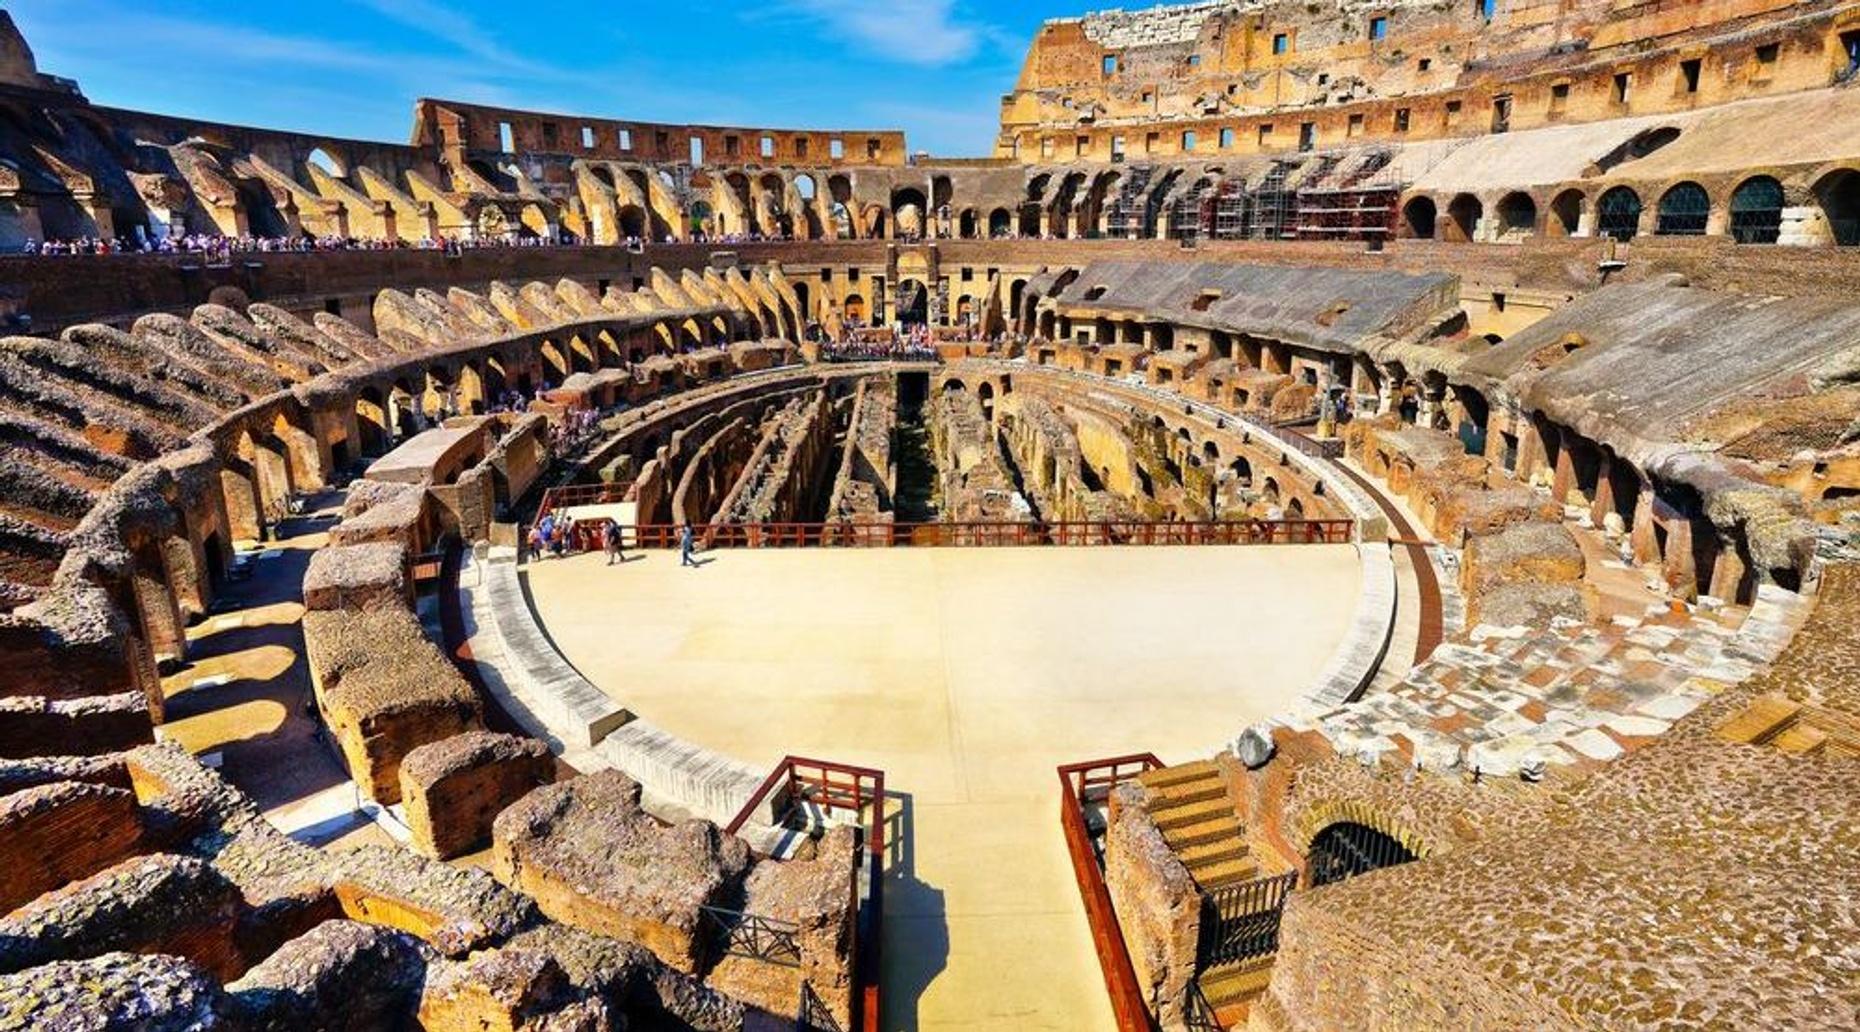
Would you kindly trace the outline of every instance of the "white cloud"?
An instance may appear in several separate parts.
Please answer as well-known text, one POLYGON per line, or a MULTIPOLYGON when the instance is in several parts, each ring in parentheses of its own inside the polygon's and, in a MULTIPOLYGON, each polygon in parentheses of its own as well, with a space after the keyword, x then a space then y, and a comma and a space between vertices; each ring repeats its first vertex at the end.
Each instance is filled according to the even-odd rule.
POLYGON ((957 14, 955 0, 891 0, 881 3, 870 0, 789 0, 787 7, 818 22, 830 32, 880 56, 901 62, 930 66, 942 66, 966 60, 976 53, 986 26, 968 21, 957 14))
POLYGON ((405 26, 424 32, 466 54, 506 71, 531 74, 550 73, 552 69, 518 55, 502 45, 493 34, 482 28, 468 16, 429 0, 357 0, 361 5, 405 26))

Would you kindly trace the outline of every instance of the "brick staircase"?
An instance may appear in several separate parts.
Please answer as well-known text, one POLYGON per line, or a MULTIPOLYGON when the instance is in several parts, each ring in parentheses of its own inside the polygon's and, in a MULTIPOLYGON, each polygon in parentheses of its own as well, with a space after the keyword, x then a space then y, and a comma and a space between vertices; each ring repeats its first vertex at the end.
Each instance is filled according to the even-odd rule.
POLYGON ((1137 779, 1150 791, 1150 815, 1169 846, 1204 892, 1259 876, 1259 863, 1250 855, 1242 826, 1228 798, 1214 762, 1206 760, 1146 772, 1137 779))
POLYGON ((1271 955, 1217 967, 1203 972, 1196 978, 1203 995, 1215 1012, 1217 1019, 1224 1028, 1235 1029, 1245 1026, 1248 1007, 1267 989, 1271 978, 1275 956, 1271 955))
MULTIPOLYGON (((1261 876, 1259 861, 1250 853, 1243 827, 1229 799, 1215 763, 1205 760, 1146 772, 1137 778, 1150 793, 1149 814, 1172 850, 1204 893, 1261 876)), ((1271 955, 1203 970, 1196 980, 1222 1027, 1235 1028, 1244 1023, 1247 1005, 1265 989, 1271 974, 1271 955)))

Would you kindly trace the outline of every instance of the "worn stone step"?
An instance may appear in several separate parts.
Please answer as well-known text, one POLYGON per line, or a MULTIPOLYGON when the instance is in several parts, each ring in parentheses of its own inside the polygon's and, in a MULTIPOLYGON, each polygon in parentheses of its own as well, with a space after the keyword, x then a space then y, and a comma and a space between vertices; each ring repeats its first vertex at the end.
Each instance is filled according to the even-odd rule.
POLYGON ((1253 857, 1246 857, 1190 867, 1190 873, 1203 890, 1211 890, 1228 885, 1252 880, 1258 877, 1260 872, 1258 862, 1253 857))
POLYGON ((1157 789, 1190 781, 1196 781, 1209 777, 1218 777, 1218 765, 1213 761, 1204 759, 1178 765, 1151 770, 1139 775, 1138 780, 1148 788, 1157 789))
POLYGON ((1165 840, 1172 850, 1179 851, 1189 847, 1213 842, 1226 838, 1239 838, 1241 833, 1240 825, 1232 815, 1211 817, 1198 822, 1162 830, 1165 840))
POLYGON ((1273 966, 1271 956, 1215 968, 1202 972, 1198 977, 1200 988, 1209 1002, 1217 1011, 1233 1005, 1246 1002, 1264 991, 1270 981, 1273 966))
POLYGON ((1152 813, 1208 801, 1226 798, 1225 785, 1217 777, 1175 784, 1152 790, 1150 809, 1152 813))
POLYGON ((1769 744, 1784 752, 1805 755, 1819 754, 1827 744, 1828 736, 1818 728, 1810 724, 1798 721, 1787 728, 1773 738, 1769 744))
POLYGON ((1249 854, 1248 846, 1236 829, 1236 835, 1230 839, 1220 839, 1176 850, 1177 858, 1192 870, 1198 865, 1211 865, 1233 860, 1246 858, 1249 854))
POLYGON ((1746 708, 1721 725, 1718 734, 1727 741, 1757 744, 1765 743, 1795 722, 1802 709, 1801 704, 1778 694, 1769 694, 1757 698, 1746 708))
POLYGON ((1236 820, 1232 807, 1223 796, 1164 808, 1159 811, 1152 811, 1152 817, 1158 827, 1165 831, 1192 825, 1213 817, 1224 817, 1231 822, 1236 820))

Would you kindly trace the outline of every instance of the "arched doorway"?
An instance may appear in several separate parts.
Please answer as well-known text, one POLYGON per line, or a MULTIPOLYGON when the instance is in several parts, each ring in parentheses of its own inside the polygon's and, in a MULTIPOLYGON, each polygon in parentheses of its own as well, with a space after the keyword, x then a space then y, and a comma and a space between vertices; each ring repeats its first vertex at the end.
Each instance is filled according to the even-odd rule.
POLYGON ((1598 202, 1598 234, 1624 242, 1630 241, 1637 236, 1643 206, 1640 198, 1632 189, 1625 187, 1616 187, 1603 194, 1598 202))
POLYGON ((1394 837, 1369 826, 1353 822, 1338 822, 1327 826, 1314 836, 1307 854, 1308 884, 1313 887, 1331 884, 1377 870, 1416 860, 1414 853, 1394 837))
POLYGON ((1471 194, 1461 194, 1454 198, 1448 209, 1449 240, 1455 242, 1470 242, 1475 239, 1479 224, 1483 217, 1483 204, 1471 194))
POLYGON ((1497 209, 1500 225, 1500 235, 1505 238, 1519 238, 1530 235, 1535 231, 1537 216, 1537 205, 1528 193, 1514 192, 1501 199, 1497 209))
POLYGON ((1730 205, 1731 221, 1731 233, 1736 242, 1748 244, 1773 244, 1779 241, 1784 197, 1784 191, 1779 181, 1770 176, 1757 176, 1743 182, 1734 190, 1730 205))
POLYGON ((988 231, 990 238, 999 239, 1009 236, 1012 231, 1012 215, 1006 208, 997 208, 990 214, 988 224, 988 231))
POLYGON ((1581 231, 1581 221, 1586 199, 1580 190, 1571 189, 1558 194, 1551 204, 1550 215, 1546 223, 1546 234, 1553 237, 1574 237, 1581 231))
POLYGON ((1431 239, 1435 238, 1438 215, 1437 206, 1431 198, 1424 196, 1418 196, 1409 200, 1403 208, 1403 228, 1405 236, 1415 239, 1431 239))
POLYGON ((915 279, 903 281, 900 285, 897 311, 898 319, 904 326, 913 326, 924 325, 928 320, 928 292, 923 283, 915 279))
POLYGON ((1828 224, 1832 242, 1838 246, 1860 246, 1860 173, 1850 169, 1841 169, 1826 175, 1815 185, 1814 194, 1828 224))
POLYGON ((867 315, 866 303, 864 297, 857 293, 853 293, 846 296, 842 305, 843 321, 848 325, 864 325, 867 315))

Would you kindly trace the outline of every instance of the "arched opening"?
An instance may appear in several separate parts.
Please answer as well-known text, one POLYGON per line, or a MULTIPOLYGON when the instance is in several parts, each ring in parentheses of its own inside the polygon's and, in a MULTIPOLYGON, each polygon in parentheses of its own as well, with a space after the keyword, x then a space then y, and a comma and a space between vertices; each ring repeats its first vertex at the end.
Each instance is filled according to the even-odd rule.
POLYGON ((1417 196, 1409 200, 1404 206, 1402 211, 1404 236, 1414 239, 1431 239, 1435 237, 1438 216, 1436 203, 1430 198, 1425 196, 1417 196))
POLYGON ((796 299, 799 319, 805 324, 811 321, 813 317, 810 302, 810 288, 806 282, 796 282, 792 286, 796 299))
POLYGON ((1860 246, 1860 172, 1842 168, 1822 178, 1814 188, 1815 197, 1828 224, 1831 240, 1838 247, 1860 246))
POLYGON ((1784 191, 1779 181, 1770 176, 1756 176, 1740 184, 1733 192, 1730 207, 1730 222, 1731 234, 1736 242, 1746 244, 1773 244, 1779 241, 1784 199, 1784 191))
POLYGON ((1377 870, 1410 862, 1416 859, 1415 854, 1396 838, 1369 826, 1353 822, 1338 822, 1325 827, 1314 836, 1307 854, 1308 884, 1315 887, 1331 884, 1377 870))
POLYGON ((1507 238, 1517 238, 1530 235, 1536 230, 1537 208, 1535 201, 1527 193, 1514 192, 1501 199, 1497 208, 1500 236, 1507 238))
POLYGON ((1710 210, 1710 197, 1702 186, 1693 182, 1683 182, 1670 189, 1659 199, 1655 235, 1705 235, 1710 210))
POLYGON ((312 150, 305 160, 307 165, 314 166, 328 176, 335 179, 342 179, 346 177, 346 172, 344 164, 322 148, 318 147, 312 150))
POLYGON ((978 237, 979 220, 976 212, 972 209, 965 209, 960 215, 958 225, 958 232, 961 239, 970 240, 978 237))
POLYGON ((1553 237, 1573 237, 1581 231, 1581 221, 1586 199, 1580 190, 1570 189, 1562 192, 1552 201, 1549 218, 1546 223, 1546 234, 1553 237))
POLYGON ((865 299, 858 292, 846 295, 842 306, 843 320, 848 326, 863 326, 866 320, 867 312, 865 299))
POLYGON ((891 207, 896 235, 907 238, 922 236, 927 228, 928 203, 922 191, 914 188, 908 188, 893 192, 891 207))
POLYGON ((990 213, 988 221, 988 233, 990 238, 999 239, 1010 236, 1012 232, 1012 216, 1007 208, 997 208, 990 213))
POLYGON ((1641 199, 1632 189, 1625 187, 1616 187, 1604 193, 1598 201, 1598 234, 1624 242, 1630 241, 1638 235, 1641 215, 1643 207, 1641 199))
POLYGON ((992 421, 994 417, 994 402, 995 394, 993 384, 984 380, 977 388, 977 397, 985 417, 992 421))
POLYGON ((1483 204, 1471 194, 1459 194, 1450 204, 1448 210, 1448 240, 1455 242, 1470 242, 1475 239, 1479 224, 1483 217, 1483 204))
POLYGON ((926 324, 928 320, 928 291, 922 282, 914 279, 901 281, 899 287, 897 313, 898 321, 907 326, 918 326, 926 324))
POLYGON ((648 230, 648 219, 644 210, 636 205, 628 205, 619 209, 618 215, 620 235, 624 238, 645 240, 648 230))

